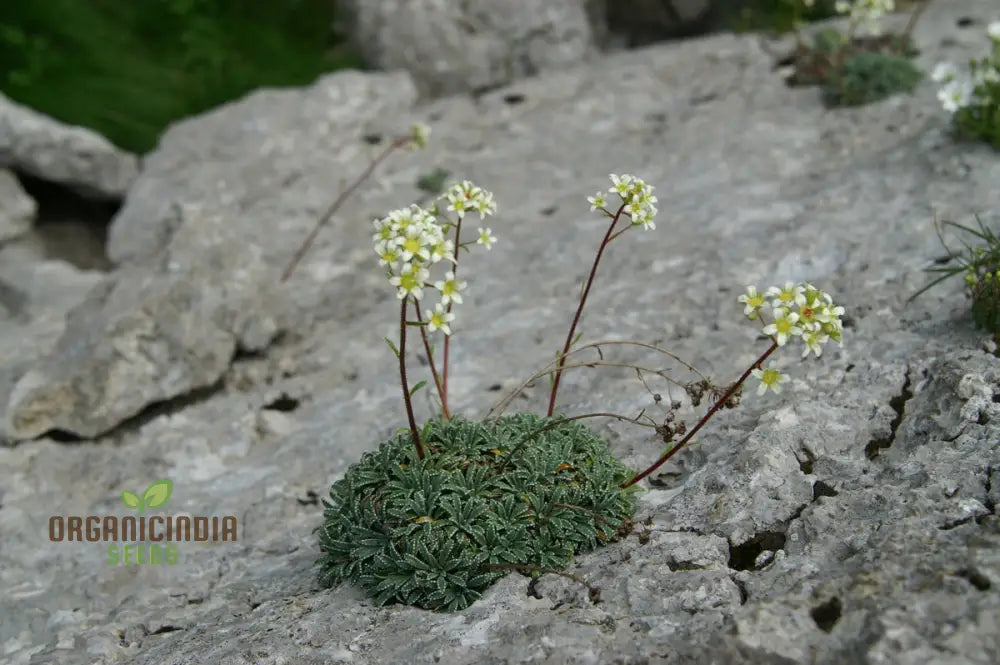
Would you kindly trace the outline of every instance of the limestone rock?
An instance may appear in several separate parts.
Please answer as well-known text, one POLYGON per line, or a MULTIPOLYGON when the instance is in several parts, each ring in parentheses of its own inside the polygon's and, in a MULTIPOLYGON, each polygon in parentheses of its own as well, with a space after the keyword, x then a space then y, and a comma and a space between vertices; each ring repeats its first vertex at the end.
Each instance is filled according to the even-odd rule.
POLYGON ((593 31, 586 4, 580 0, 473 0, 469 2, 453 2, 442 0, 347 0, 344 9, 352 19, 345 33, 352 35, 370 65, 381 70, 404 69, 410 73, 423 95, 434 96, 491 89, 542 71, 570 66, 595 55, 593 31))
POLYGON ((67 185, 82 194, 99 198, 121 198, 137 175, 139 162, 135 156, 117 148, 102 136, 88 129, 66 125, 15 102, 0 94, 0 167, 11 168, 45 180, 67 185))
MULTIPOLYGON (((0 247, 0 405, 6 407, 11 392, 15 384, 34 364, 49 354, 64 330, 66 313, 83 301, 90 290, 102 280, 103 275, 99 272, 79 270, 62 261, 47 261, 19 246, 0 247)), ((0 423, 0 443, 8 438, 0 423)))
MULTIPOLYGON (((162 363, 142 361, 128 342, 119 348, 154 375, 128 374, 109 348, 129 323, 150 328, 180 387, 222 373, 215 392, 148 415, 85 444, 42 440, 0 449, 1 639, 5 663, 162 665, 235 662, 396 664, 561 663, 841 665, 979 664, 1000 662, 1000 554, 997 385, 1000 362, 973 327, 960 278, 909 301, 941 254, 934 219, 1000 224, 1000 162, 994 149, 953 140, 933 82, 869 107, 827 110, 815 90, 787 88, 755 36, 719 35, 610 55, 581 67, 548 73, 472 99, 463 95, 413 107, 409 78, 353 74, 386 100, 382 110, 321 132, 330 85, 256 96, 178 125, 165 139, 154 179, 135 189, 130 213, 116 221, 134 254, 73 315, 57 355, 72 371, 41 364, 51 390, 98 385, 111 371, 143 397, 107 393, 108 409, 166 394, 162 363), (734 379, 767 348, 736 299, 746 287, 809 279, 848 309, 844 343, 805 361, 787 347, 769 359, 792 378, 781 395, 757 396, 750 385, 738 409, 723 411, 680 456, 645 482, 632 536, 574 560, 568 571, 600 590, 598 603, 585 586, 559 576, 508 575, 462 613, 436 614, 399 606, 377 608, 355 588, 319 588, 315 530, 330 483, 405 423, 395 360, 382 338, 397 336, 399 304, 372 256, 371 218, 420 198, 414 181, 439 167, 495 192, 494 249, 463 255, 467 292, 453 325, 450 407, 479 419, 504 393, 493 386, 516 385, 550 361, 564 338, 579 289, 608 220, 589 212, 585 197, 608 186, 607 173, 636 173, 658 188, 657 230, 630 229, 607 248, 582 321, 583 342, 612 338, 658 343, 720 382, 734 379), (179 543, 177 565, 110 565, 105 543, 47 541, 51 515, 126 515, 120 493, 170 478, 175 492, 163 514, 237 515, 241 530, 238 542, 179 543), (222 356, 234 348, 241 318, 259 317, 257 343, 267 338, 273 311, 256 271, 274 276, 333 196, 382 148, 363 141, 376 128, 419 119, 432 124, 432 140, 426 151, 396 155, 337 214, 281 295, 298 317, 281 339, 222 368, 188 345, 197 335, 222 356)), ((599 365, 566 373, 557 406, 568 415, 603 412, 664 418, 663 403, 685 395, 676 386, 647 375, 648 389, 627 369, 599 365)), ((914 34, 922 69, 984 55, 988 2, 932 2, 914 34)), ((591 419, 622 461, 640 469, 660 455, 664 444, 652 431, 627 423, 591 419)), ((661 354, 607 347, 603 357, 664 368, 678 381, 691 378, 661 354)), ((545 411, 546 383, 539 380, 510 410, 545 411)), ((427 390, 414 403, 419 423, 435 412, 427 390)), ((0 281, 24 294, 29 277, 3 273, 0 281)), ((427 367, 413 357, 410 380, 428 379, 427 367)), ((699 412, 684 403, 677 416, 691 426, 699 412)), ((23 344, 0 329, 0 345, 23 344)))
MULTIPOLYGON (((408 111, 417 95, 410 78, 402 73, 365 74, 344 70, 323 77, 306 89, 285 91, 262 90, 193 119, 182 120, 171 126, 160 140, 159 147, 144 160, 144 169, 109 228, 108 257, 116 264, 142 261, 159 252, 185 222, 182 210, 191 202, 204 212, 225 211, 232 230, 263 249, 265 259, 274 260, 275 267, 288 260, 297 245, 335 195, 344 178, 355 178, 358 166, 370 158, 374 147, 362 141, 372 120, 408 111)), ((406 131, 409 126, 401 122, 395 131, 406 131)))
POLYGON ((37 203, 23 190, 15 175, 6 169, 0 169, 0 244, 24 234, 30 229, 37 210, 37 203))
POLYGON ((23 376, 12 391, 7 411, 9 437, 32 438, 54 429, 90 438, 107 431, 147 406, 215 384, 225 372, 237 350, 253 352, 265 348, 280 330, 281 301, 274 292, 274 277, 262 267, 259 250, 232 233, 223 218, 215 217, 185 227, 176 235, 154 271, 136 266, 114 272, 68 315, 66 329, 51 355, 23 376))

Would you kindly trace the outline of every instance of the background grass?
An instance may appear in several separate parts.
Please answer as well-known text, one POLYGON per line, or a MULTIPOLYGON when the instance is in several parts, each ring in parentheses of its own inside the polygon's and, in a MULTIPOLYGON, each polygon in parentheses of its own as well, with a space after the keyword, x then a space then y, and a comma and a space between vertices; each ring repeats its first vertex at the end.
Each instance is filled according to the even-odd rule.
POLYGON ((171 121, 225 103, 261 86, 295 86, 310 83, 321 73, 349 66, 360 66, 360 60, 339 44, 332 31, 336 9, 334 0, 3 0, 0 4, 0 90, 9 97, 60 120, 93 128, 124 149, 141 153, 151 150, 161 132, 171 121))

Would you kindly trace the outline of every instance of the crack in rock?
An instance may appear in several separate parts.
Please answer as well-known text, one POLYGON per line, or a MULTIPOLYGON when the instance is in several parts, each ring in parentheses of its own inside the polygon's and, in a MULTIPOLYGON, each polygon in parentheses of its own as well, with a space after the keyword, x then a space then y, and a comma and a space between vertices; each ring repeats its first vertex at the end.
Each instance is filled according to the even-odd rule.
POLYGON ((890 399, 890 405, 897 414, 890 423, 890 431, 887 437, 870 441, 865 448, 865 453, 868 460, 873 460, 880 455, 881 450, 891 447, 895 440, 896 433, 902 421, 905 411, 906 403, 913 397, 909 367, 906 372, 903 385, 899 394, 890 399))

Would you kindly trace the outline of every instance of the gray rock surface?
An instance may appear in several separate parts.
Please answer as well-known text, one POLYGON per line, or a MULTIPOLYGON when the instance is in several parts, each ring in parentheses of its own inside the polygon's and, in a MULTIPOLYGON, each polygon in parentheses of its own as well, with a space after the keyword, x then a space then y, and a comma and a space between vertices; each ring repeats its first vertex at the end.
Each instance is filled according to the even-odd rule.
POLYGON ((14 174, 5 169, 0 169, 0 245, 22 235, 30 229, 37 210, 37 203, 25 192, 14 174))
POLYGON ((575 64, 595 54, 594 37, 584 0, 473 0, 469 2, 448 2, 436 0, 349 0, 342 7, 350 18, 347 29, 369 65, 382 70, 403 69, 410 73, 422 94, 429 96, 492 89, 537 72, 575 64))
POLYGON ((117 148, 102 136, 86 128, 69 126, 17 103, 0 94, 0 168, 10 168, 49 181, 64 184, 85 195, 101 198, 121 198, 137 175, 139 162, 135 156, 117 148))
POLYGON ((106 432, 151 404, 209 387, 219 381, 237 351, 256 352, 265 349, 282 328, 282 302, 273 289, 273 277, 261 260, 261 251, 233 231, 226 217, 200 217, 180 229, 161 258, 158 271, 136 265, 118 271, 89 293, 88 298, 68 314, 65 331, 53 351, 19 380, 9 399, 6 428, 8 436, 24 440, 56 429, 88 438, 106 432))
MULTIPOLYGON (((825 111, 815 90, 787 88, 754 37, 719 36, 621 54, 471 99, 460 96, 412 107, 413 89, 402 76, 383 90, 390 104, 324 134, 316 128, 317 109, 328 107, 330 79, 311 89, 254 97, 173 128, 156 159, 171 177, 139 187, 112 231, 137 257, 114 273, 106 303, 75 311, 68 326, 90 315, 94 340, 131 308, 183 281, 166 271, 157 241, 181 259, 180 275, 213 275, 204 291, 217 294, 233 269, 207 263, 260 246, 249 273, 277 275, 338 186, 364 167, 365 135, 423 120, 435 130, 428 150, 391 158, 331 222, 298 272, 278 292, 294 313, 285 335, 257 353, 235 357, 214 392, 172 401, 92 442, 66 444, 47 438, 0 449, 0 653, 10 663, 364 663, 563 663, 986 664, 1000 661, 1000 522, 998 518, 1000 359, 984 350, 956 279, 909 303, 940 250, 933 218, 1000 223, 1000 157, 988 147, 953 142, 929 81, 914 94, 858 109, 825 111), (439 167, 496 192, 495 249, 466 258, 467 296, 455 323, 451 407, 470 417, 483 416, 495 399, 553 357, 605 222, 588 212, 584 196, 607 186, 606 173, 634 172, 658 187, 658 229, 625 233, 608 250, 583 322, 584 337, 659 341, 718 380, 734 377, 763 348, 735 300, 745 285, 806 278, 834 294, 850 314, 844 345, 805 363, 785 352, 776 361, 794 377, 781 397, 748 395, 644 486, 635 536, 576 559, 570 570, 600 588, 600 603, 567 578, 507 576, 465 612, 438 615, 406 607, 374 608, 356 588, 320 589, 316 582, 318 499, 350 464, 405 422, 393 361, 381 338, 395 335, 397 302, 372 258, 370 219, 419 198, 415 181, 439 167), (241 530, 236 543, 181 543, 177 565, 108 565, 104 543, 49 543, 46 529, 51 515, 125 515, 119 495, 163 477, 174 481, 169 514, 238 515, 241 530), (171 223, 171 204, 187 202, 171 223)), ((957 0, 932 5, 915 35, 925 69, 943 58, 958 62, 986 51, 984 3, 957 0), (979 21, 974 29, 956 27, 959 16, 979 21)), ((568 413, 660 411, 645 388, 626 370, 599 368, 566 374, 559 405, 568 413)), ((662 445, 643 428, 593 420, 621 458, 633 467, 650 463, 662 445)), ((251 320, 273 311, 265 279, 225 301, 251 320)), ((145 315, 159 327, 183 328, 184 313, 163 306, 145 315)), ((515 408, 544 412, 545 385, 540 381, 515 408)), ((660 357, 608 350, 606 356, 664 366, 660 357)), ((37 352, 4 336, 5 358, 37 352)), ((432 413, 421 398, 418 419, 432 413)))
MULTIPOLYGON (((66 313, 84 300, 88 292, 102 280, 103 276, 97 272, 79 270, 64 262, 45 260, 27 247, 19 244, 0 248, 0 405, 6 406, 13 387, 38 359, 50 352, 65 328, 66 313)), ((5 428, 0 427, 0 442, 5 440, 5 428)))
MULTIPOLYGON (((411 79, 403 73, 369 74, 347 71, 324 76, 308 89, 288 91, 258 90, 241 101, 218 108, 195 119, 183 120, 172 125, 160 139, 159 148, 144 159, 142 175, 136 180, 109 230, 108 253, 114 264, 144 262, 167 246, 174 232, 184 224, 184 209, 191 203, 206 212, 227 210, 232 228, 263 249, 265 263, 275 265, 290 258, 295 245, 322 212, 344 179, 352 179, 378 149, 360 139, 377 131, 371 120, 408 113, 417 95, 411 79)), ((407 130, 407 125, 400 123, 396 130, 407 130)))

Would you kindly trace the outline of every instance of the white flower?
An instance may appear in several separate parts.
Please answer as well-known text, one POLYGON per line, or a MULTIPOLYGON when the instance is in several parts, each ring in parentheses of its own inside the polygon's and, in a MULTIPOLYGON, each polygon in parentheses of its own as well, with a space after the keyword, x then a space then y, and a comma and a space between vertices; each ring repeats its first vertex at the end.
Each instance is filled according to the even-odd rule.
POLYGON ((757 288, 751 285, 746 287, 747 293, 738 297, 738 302, 745 304, 744 313, 750 320, 755 320, 759 317, 759 312, 765 303, 764 296, 758 293, 757 288))
POLYGON ((835 4, 835 11, 841 14, 850 14, 851 23, 862 22, 871 34, 876 35, 880 33, 879 20, 887 13, 892 12, 895 8, 894 0, 838 0, 835 4))
POLYGON ((777 370, 771 369, 754 369, 750 374, 762 382, 757 391, 758 395, 762 395, 770 388, 774 393, 780 394, 782 390, 781 384, 787 382, 789 378, 777 370))
POLYGON ((949 62, 941 62, 936 65, 931 75, 932 80, 936 82, 949 82, 955 79, 958 74, 957 68, 949 62))
POLYGON ((379 265, 388 266, 392 269, 395 269, 399 263, 403 260, 400 255, 399 250, 395 243, 390 241, 377 243, 375 249, 379 257, 379 265))
POLYGON ((1000 42, 1000 21, 994 21, 987 25, 987 34, 993 41, 1000 42))
POLYGON ((484 191, 483 194, 476 198, 473 203, 473 207, 479 214, 482 220, 496 212, 496 205, 493 199, 493 193, 484 191))
POLYGON ((954 113, 960 108, 967 106, 971 100, 974 89, 971 81, 966 81, 952 80, 939 91, 937 96, 943 107, 948 113, 954 113))
POLYGON ((600 209, 606 208, 606 195, 602 192, 597 192, 593 197, 587 197, 587 200, 590 204, 590 210, 593 211, 600 209))
POLYGON ((460 220, 468 210, 476 210, 482 218, 494 213, 496 208, 493 198, 493 194, 481 188, 466 180, 451 187, 441 198, 445 198, 449 203, 447 210, 456 212, 460 220))
POLYGON ((454 241, 446 239, 442 236, 429 246, 429 263, 437 263, 444 259, 456 263, 454 255, 454 241))
POLYGON ((646 230, 655 230, 656 226, 654 220, 657 209, 651 205, 640 210, 638 213, 631 215, 633 225, 641 225, 646 230))
POLYGON ((390 284, 397 287, 397 297, 402 300, 411 295, 418 300, 422 297, 424 285, 429 276, 429 271, 424 268, 419 264, 415 263, 409 263, 404 265, 400 273, 390 277, 390 284))
POLYGON ((609 176, 614 186, 607 191, 610 193, 617 193, 621 198, 625 199, 631 187, 632 176, 628 175, 619 176, 615 174, 610 174, 609 176))
POLYGON ((778 301, 776 304, 790 307, 793 305, 801 306, 805 304, 805 287, 800 284, 796 284, 792 282, 786 282, 783 288, 772 286, 767 290, 766 295, 778 301))
POLYGON ((462 303, 463 301, 460 291, 467 286, 467 281, 458 282, 453 271, 446 272, 445 280, 441 280, 434 283, 434 288, 438 290, 441 294, 441 303, 447 305, 450 303, 462 303))
POLYGON ((455 319, 455 314, 446 311, 443 304, 437 303, 433 311, 429 310, 425 310, 425 314, 428 320, 428 329, 431 333, 440 328, 445 335, 451 335, 449 323, 455 319))
POLYGON ((476 243, 484 245, 487 249, 491 249, 492 244, 496 242, 496 237, 492 236, 490 228, 483 229, 482 227, 478 227, 479 237, 476 243))
POLYGON ((777 346, 784 346, 787 342, 789 337, 796 336, 800 336, 803 332, 802 328, 795 325, 798 320, 798 315, 786 308, 782 307, 777 307, 773 309, 774 317, 774 322, 762 328, 764 333, 776 338, 777 346))
POLYGON ((396 237, 396 243, 400 250, 400 254, 403 261, 411 261, 414 257, 418 257, 422 261, 430 261, 430 255, 429 246, 434 238, 421 226, 413 225, 408 228, 404 234, 396 237))
POLYGON ((822 350, 822 346, 829 340, 829 336, 823 333, 821 328, 818 327, 804 332, 802 338, 805 348, 802 354, 802 358, 806 358, 809 355, 810 351, 814 352, 816 357, 820 357, 822 350))
POLYGON ((809 300, 807 295, 797 311, 799 318, 799 324, 806 330, 811 330, 818 327, 822 316, 830 316, 827 313, 827 305, 814 296, 813 300, 809 300))
POLYGON ((394 225, 392 221, 389 217, 382 219, 376 219, 372 222, 377 232, 372 237, 373 242, 377 244, 388 241, 395 235, 394 225))
POLYGON ((979 69, 975 72, 975 79, 974 84, 993 84, 1000 83, 1000 63, 998 63, 997 68, 987 66, 979 69))

